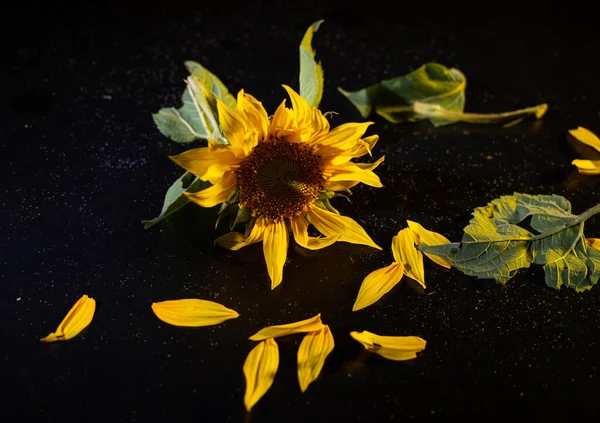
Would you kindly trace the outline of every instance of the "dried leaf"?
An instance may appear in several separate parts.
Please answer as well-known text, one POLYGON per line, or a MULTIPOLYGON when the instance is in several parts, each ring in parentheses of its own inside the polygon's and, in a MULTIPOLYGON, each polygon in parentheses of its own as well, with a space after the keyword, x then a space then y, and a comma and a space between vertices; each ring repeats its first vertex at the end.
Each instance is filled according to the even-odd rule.
POLYGON ((314 332, 310 332, 305 335, 298 351, 298 378, 300 386, 302 392, 305 392, 309 385, 318 378, 327 357, 334 349, 334 339, 332 334, 328 325, 325 325, 322 329, 314 332))
MULTIPOLYGON (((421 225, 419 223, 407 220, 408 225, 411 230, 416 234, 416 244, 418 245, 422 243, 432 246, 433 245, 441 245, 446 244, 451 242, 447 238, 440 234, 426 229, 421 225)), ((451 264, 446 261, 440 257, 429 253, 425 253, 426 256, 439 265, 446 268, 451 268, 451 264)))
POLYGON ((93 318, 96 306, 95 300, 84 294, 72 307, 60 324, 58 326, 56 330, 40 340, 43 342, 48 342, 63 341, 71 339, 76 336, 90 324, 93 318))
POLYGON ((402 278, 404 270, 404 265, 401 263, 394 263, 390 265, 376 270, 370 273, 363 281, 360 288, 354 305, 351 311, 357 311, 375 303, 377 301, 394 287, 402 278))
POLYGON ((359 332, 354 331, 349 334, 369 351, 380 355, 385 358, 392 360, 401 361, 416 358, 416 353, 424 350, 426 345, 426 341, 420 337, 414 336, 381 336, 367 331, 359 332))
POLYGON ((277 372, 279 364, 279 351, 278 346, 274 339, 270 338, 261 342, 251 350, 246 359, 243 366, 243 372, 245 376, 246 384, 246 389, 244 398, 244 402, 247 412, 254 406, 270 388, 277 372))
POLYGON ((216 325, 230 319, 236 318, 240 315, 235 311, 215 302, 199 299, 181 299, 179 300, 169 300, 152 304, 152 309, 159 319, 171 325, 186 327, 198 327, 216 325))
POLYGON ((392 241, 392 250, 395 261, 404 265, 404 274, 416 281, 425 288, 424 273, 423 254, 417 249, 415 245, 417 241, 415 234, 410 228, 406 228, 399 231, 392 241))
POLYGON ((322 329, 326 326, 321 322, 321 315, 320 313, 313 317, 305 320, 292 323, 267 327, 262 329, 258 332, 250 337, 249 339, 255 341, 261 341, 269 338, 273 338, 297 333, 301 333, 317 331, 322 329))

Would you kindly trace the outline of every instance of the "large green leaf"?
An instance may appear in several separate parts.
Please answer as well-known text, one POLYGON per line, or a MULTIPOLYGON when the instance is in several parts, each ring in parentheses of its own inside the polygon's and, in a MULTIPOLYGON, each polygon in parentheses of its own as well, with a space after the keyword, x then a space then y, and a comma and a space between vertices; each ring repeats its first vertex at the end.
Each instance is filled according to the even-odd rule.
POLYGON ((382 81, 363 89, 351 92, 338 88, 340 92, 346 96, 359 111, 364 118, 368 117, 373 111, 392 123, 410 122, 425 119, 429 119, 433 125, 437 127, 460 121, 475 123, 496 123, 519 118, 529 115, 534 115, 538 118, 542 117, 548 108, 546 104, 503 113, 489 114, 464 113, 465 99, 466 77, 462 72, 454 68, 448 68, 438 63, 428 63, 406 75, 382 81))
POLYGON ((313 35, 319 28, 323 20, 319 20, 311 25, 306 32, 299 47, 300 55, 299 93, 311 106, 318 107, 322 98, 324 81, 323 70, 321 62, 316 63, 315 56, 315 51, 312 46, 312 41, 313 35))
POLYGON ((142 221, 145 229, 159 222, 180 209, 187 204, 189 200, 187 198, 183 193, 186 192, 192 193, 200 191, 210 186, 210 182, 202 181, 196 176, 188 172, 187 172, 176 180, 167 191, 162 209, 160 215, 153 219, 142 221))
POLYGON ((461 242, 432 246, 422 244, 418 247, 424 252, 438 255, 465 274, 486 279, 495 279, 503 284, 507 281, 520 269, 528 267, 532 264, 543 265, 547 285, 554 288, 565 286, 581 291, 591 288, 600 279, 600 252, 587 246, 583 231, 585 221, 593 215, 600 212, 600 204, 578 216, 571 214, 571 205, 565 198, 557 195, 532 195, 515 193, 511 196, 504 196, 494 200, 486 206, 475 209, 468 226, 464 228, 464 234, 461 242), (531 231, 521 227, 529 217, 531 231))

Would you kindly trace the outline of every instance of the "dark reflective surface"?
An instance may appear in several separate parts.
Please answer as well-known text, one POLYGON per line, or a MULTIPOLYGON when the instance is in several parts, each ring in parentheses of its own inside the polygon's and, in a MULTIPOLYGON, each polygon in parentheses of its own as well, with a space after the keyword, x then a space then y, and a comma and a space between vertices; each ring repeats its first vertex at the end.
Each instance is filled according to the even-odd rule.
MULTIPOLYGON (((319 3, 238 5, 221 2, 217 6, 105 4, 101 7, 24 7, 12 16, 17 28, 7 32, 8 65, 2 70, 0 135, 2 195, 0 293, 2 392, 2 421, 80 421, 125 422, 159 421, 375 421, 447 418, 494 420, 518 415, 538 422, 599 417, 600 287, 584 293, 546 288, 541 267, 524 270, 504 286, 476 280, 426 262, 427 291, 421 291, 405 280, 376 304, 360 312, 350 312, 361 282, 368 273, 391 262, 390 241, 410 218, 457 241, 474 208, 511 192, 566 195, 577 214, 600 202, 600 178, 580 176, 570 164, 573 158, 598 158, 566 138, 567 130, 581 125, 600 133, 599 37, 591 19, 575 10, 562 12, 545 9, 472 17, 446 9, 437 13, 414 6, 397 16, 374 4, 369 11, 319 3), (285 94, 280 83, 297 87, 297 46, 307 25, 324 16, 327 20, 314 39, 325 69, 326 85, 322 109, 339 112, 330 120, 333 126, 360 118, 336 87, 352 90, 409 71, 431 60, 461 69, 467 76, 467 112, 499 112, 547 102, 551 106, 543 121, 525 121, 513 127, 458 125, 435 129, 426 122, 395 126, 377 118, 369 133, 381 134, 374 156, 387 155, 378 171, 385 188, 357 187, 350 200, 336 199, 333 205, 362 224, 384 251, 340 243, 314 253, 291 245, 281 287, 271 292, 260 244, 233 254, 213 246, 213 239, 227 228, 214 229, 214 211, 189 206, 169 220, 144 231, 140 221, 158 214, 166 188, 182 173, 166 156, 188 148, 163 139, 149 116, 163 106, 177 105, 186 74, 182 61, 193 58, 215 72, 234 93, 243 87, 273 112, 285 94), (242 363, 253 344, 245 339, 263 326, 303 319, 319 312, 332 329, 336 344, 319 380, 301 395, 296 378, 295 356, 301 336, 280 339, 281 365, 273 386, 248 417, 244 413, 242 363), (171 327, 157 320, 150 309, 151 302, 187 297, 212 299, 238 311, 241 317, 215 327, 191 329, 171 327), (348 334, 353 329, 392 335, 418 335, 428 340, 426 351, 413 361, 394 363, 366 353, 348 334), (37 340, 55 328, 68 309, 84 292, 98 300, 94 321, 83 335, 66 343, 46 345, 37 340)), ((600 218, 586 224, 587 235, 600 237, 600 218)))

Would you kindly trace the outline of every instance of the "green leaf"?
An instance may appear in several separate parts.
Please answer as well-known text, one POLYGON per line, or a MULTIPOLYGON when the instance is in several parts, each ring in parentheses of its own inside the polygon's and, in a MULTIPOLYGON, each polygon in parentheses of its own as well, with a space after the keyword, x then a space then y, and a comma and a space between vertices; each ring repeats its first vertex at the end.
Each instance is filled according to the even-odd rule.
POLYGON ((190 201, 183 193, 186 192, 192 193, 200 191, 210 186, 209 182, 200 180, 198 177, 188 172, 187 172, 176 180, 168 190, 165 196, 164 203, 160 215, 153 219, 142 221, 145 229, 159 222, 180 209, 190 201))
POLYGON ((437 127, 460 121, 472 123, 498 123, 513 119, 508 125, 514 124, 529 115, 535 115, 537 119, 542 117, 548 108, 547 103, 532 107, 503 113, 487 114, 464 113, 465 99, 466 77, 461 71, 435 63, 428 63, 406 75, 386 80, 360 90, 351 92, 338 88, 358 110, 364 118, 368 117, 373 111, 392 123, 410 122, 425 119, 429 119, 432 124, 437 127))
POLYGON ((230 94, 228 90, 218 77, 198 63, 194 61, 186 61, 184 64, 190 73, 198 78, 204 85, 207 91, 213 93, 215 97, 219 99, 232 108, 236 108, 236 101, 234 96, 230 94))
POLYGON ((300 57, 299 93, 311 106, 318 107, 322 98, 324 81, 322 64, 315 61, 315 51, 312 46, 312 39, 314 34, 319 28, 324 20, 319 20, 311 25, 307 30, 299 47, 300 57))
POLYGON ((486 206, 475 209, 473 217, 464 229, 464 234, 461 242, 432 246, 421 244, 418 248, 427 253, 438 255, 465 274, 484 279, 495 279, 502 284, 508 281, 519 269, 528 267, 533 263, 544 267, 546 284, 554 288, 565 286, 581 291, 591 288, 600 279, 600 252, 587 246, 583 232, 585 220, 600 212, 600 204, 577 216, 571 213, 571 204, 563 197, 556 195, 532 195, 515 193, 511 196, 504 196, 494 200, 486 206), (530 218, 531 231, 524 228, 526 218, 530 218))

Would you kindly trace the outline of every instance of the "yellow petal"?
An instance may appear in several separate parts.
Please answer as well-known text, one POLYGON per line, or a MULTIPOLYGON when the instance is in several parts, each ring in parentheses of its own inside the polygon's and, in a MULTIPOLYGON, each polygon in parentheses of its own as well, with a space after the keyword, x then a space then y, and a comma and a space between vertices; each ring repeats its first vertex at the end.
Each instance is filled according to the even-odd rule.
POLYGON ((310 250, 317 250, 328 246, 337 241, 340 237, 340 235, 329 237, 308 237, 308 222, 305 217, 298 217, 298 218, 291 220, 291 226, 295 241, 301 246, 310 250))
POLYGON ((243 151, 247 153, 245 142, 247 133, 247 127, 241 115, 236 111, 224 103, 219 99, 217 99, 217 107, 219 118, 219 122, 225 137, 234 149, 243 151))
POLYGON ((581 142, 594 148, 600 152, 600 139, 592 132, 585 128, 580 126, 577 129, 569 130, 569 133, 574 137, 581 142))
POLYGON ((377 301, 394 287, 398 283, 399 283, 403 275, 404 267, 402 263, 393 263, 391 265, 375 270, 366 277, 362 283, 354 305, 352 311, 357 311, 371 305, 377 301))
POLYGON ((360 183, 359 181, 325 181, 323 184, 324 187, 332 191, 346 191, 350 189, 360 183))
POLYGON ((203 207, 209 208, 224 202, 229 198, 229 196, 233 191, 236 185, 236 178, 234 172, 227 172, 221 179, 210 187, 195 193, 184 192, 189 201, 191 201, 203 207))
POLYGON ((239 91, 237 99, 237 111, 242 115, 243 119, 259 133, 261 141, 267 138, 269 122, 268 115, 261 102, 249 94, 244 93, 244 89, 239 91))
POLYGON ((392 239, 392 251, 395 261, 404 265, 404 274, 409 277, 415 280, 425 288, 424 273, 423 254, 415 247, 416 238, 415 233, 409 228, 405 228, 398 232, 398 234, 392 239))
POLYGON ((267 225, 264 232, 263 245, 263 250, 268 271, 271 281, 271 290, 279 285, 282 280, 283 268, 286 261, 289 237, 286 225, 284 219, 267 225))
MULTIPOLYGON (((330 163, 333 165, 338 165, 346 162, 353 158, 361 157, 368 153, 370 155, 372 155, 372 150, 379 138, 379 135, 373 135, 360 140, 359 140, 352 150, 346 153, 340 154, 330 158, 330 163)), ((384 159, 380 159, 379 164, 384 159)))
POLYGON ((349 123, 343 124, 324 134, 320 135, 310 142, 315 148, 315 153, 320 156, 325 158, 346 153, 352 151, 361 140, 360 139, 372 122, 364 123, 349 123))
POLYGON ((588 247, 600 251, 600 239, 596 238, 587 238, 586 241, 588 247))
POLYGON ((577 159, 572 161, 572 164, 578 168, 579 173, 587 175, 600 175, 600 160, 585 160, 577 159))
MULTIPOLYGON (((347 162, 336 166, 330 166, 325 169, 325 173, 329 175, 324 178, 328 181, 336 182, 343 181, 357 181, 373 187, 381 187, 383 186, 378 176, 368 168, 362 168, 352 162, 347 162)), ((379 162, 374 164, 374 168, 383 160, 383 156, 379 162)))
POLYGON ((312 112, 312 131, 314 136, 324 133, 328 132, 330 128, 329 122, 317 107, 313 107, 312 112))
POLYGON ((93 318, 96 306, 95 300, 84 294, 72 307, 58 326, 56 330, 40 340, 43 342, 51 342, 68 340, 74 338, 90 324, 93 318))
POLYGON ((276 342, 270 338, 260 343, 250 351, 243 365, 243 372, 245 376, 246 384, 246 389, 244 399, 244 404, 248 412, 262 397, 270 388, 278 369, 279 363, 279 350, 276 342))
POLYGON ((215 244, 219 245, 230 250, 235 251, 252 244, 263 240, 264 233, 266 226, 266 219, 261 217, 257 219, 248 237, 238 232, 230 232, 221 236, 215 240, 215 244))
POLYGON ((300 127, 307 127, 311 126, 312 122, 312 111, 307 101, 294 91, 293 89, 286 85, 283 85, 283 87, 287 92, 290 98, 295 117, 296 124, 300 127))
POLYGON ((340 235, 339 241, 367 245, 380 250, 382 249, 372 240, 361 226, 355 221, 348 217, 335 214, 314 206, 309 209, 308 214, 311 223, 324 235, 330 237, 334 237, 340 235))
POLYGON ((293 125, 294 115, 293 111, 285 107, 286 100, 284 99, 273 115, 269 129, 269 135, 273 137, 277 137, 280 132, 289 130, 293 125))
POLYGON ((296 322, 287 324, 271 326, 262 329, 258 332, 250 337, 249 339, 255 341, 261 341, 269 338, 273 338, 297 333, 301 333, 317 331, 322 329, 326 326, 322 322, 320 313, 311 318, 296 322))
POLYGON ((239 317, 239 314, 235 311, 215 302, 199 299, 181 299, 179 300, 169 300, 152 304, 152 309, 157 317, 166 323, 177 326, 190 327, 198 327, 216 325, 221 323, 227 320, 239 317))
POLYGON ((325 325, 322 329, 305 335, 299 348, 297 357, 298 363, 298 378, 300 386, 302 392, 305 392, 309 385, 318 378, 327 357, 334 349, 334 339, 332 334, 328 325, 325 325))
POLYGON ((359 332, 354 331, 349 334, 369 351, 376 353, 387 359, 399 361, 408 360, 416 358, 416 353, 424 350, 426 345, 426 341, 420 337, 412 336, 381 336, 367 331, 359 332))
MULTIPOLYGON (((440 234, 426 229, 421 225, 419 223, 407 220, 408 225, 411 230, 417 235, 416 240, 417 245, 422 243, 428 245, 441 245, 451 243, 447 238, 440 234)), ((451 264, 445 260, 436 255, 424 253, 426 256, 439 265, 446 268, 451 268, 451 264)))
POLYGON ((196 175, 201 179, 207 181, 211 181, 220 179, 226 171, 230 170, 231 166, 239 162, 239 160, 228 147, 216 152, 214 148, 205 147, 188 150, 178 155, 168 157, 186 170, 196 175))

